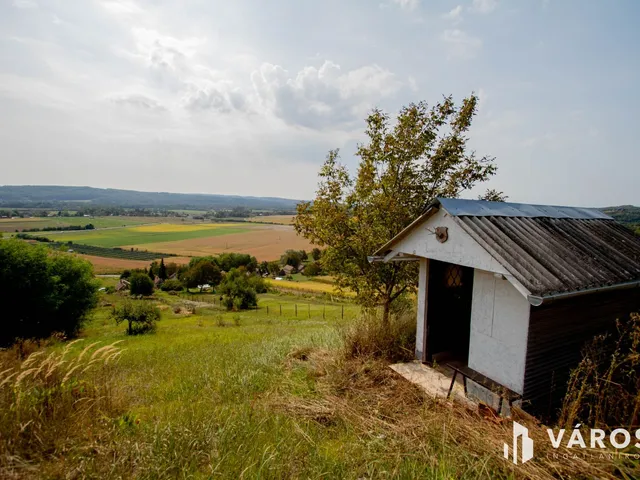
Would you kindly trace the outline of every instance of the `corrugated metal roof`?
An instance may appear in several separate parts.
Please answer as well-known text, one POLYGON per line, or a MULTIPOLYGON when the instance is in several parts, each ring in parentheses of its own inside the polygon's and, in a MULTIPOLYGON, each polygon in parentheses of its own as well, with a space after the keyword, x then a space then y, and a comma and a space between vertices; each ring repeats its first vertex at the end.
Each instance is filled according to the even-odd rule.
POLYGON ((605 214, 595 209, 557 206, 533 205, 488 201, 439 198, 427 211, 379 249, 374 255, 384 255, 401 239, 442 207, 453 216, 456 222, 495 258, 533 295, 542 297, 640 281, 640 238, 605 214))
MULTIPOLYGON (((493 256, 526 288, 535 296, 546 296, 626 283, 640 280, 640 239, 629 230, 611 219, 595 218, 591 219, 541 216, 534 217, 522 216, 506 216, 468 215, 457 213, 455 221, 493 256)), ((446 211, 450 213, 443 202, 446 211)))
POLYGON ((501 217, 552 218, 591 219, 606 219, 610 220, 613 218, 596 209, 576 207, 537 205, 487 201, 479 200, 453 199, 446 198, 437 198, 438 202, 453 216, 497 216, 501 217))

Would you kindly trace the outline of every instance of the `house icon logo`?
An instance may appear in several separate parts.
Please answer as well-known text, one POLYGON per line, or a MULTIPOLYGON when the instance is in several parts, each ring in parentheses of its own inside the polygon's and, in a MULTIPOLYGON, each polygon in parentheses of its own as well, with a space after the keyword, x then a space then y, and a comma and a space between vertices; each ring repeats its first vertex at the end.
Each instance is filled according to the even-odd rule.
MULTIPOLYGON (((512 446, 513 454, 512 458, 514 464, 518 464, 518 444, 521 443, 520 454, 520 463, 525 463, 533 457, 533 440, 529 437, 527 428, 515 421, 513 424, 513 448, 512 446), (521 437, 521 442, 518 441, 521 437)), ((509 446, 506 442, 504 445, 504 458, 509 460, 509 446)))

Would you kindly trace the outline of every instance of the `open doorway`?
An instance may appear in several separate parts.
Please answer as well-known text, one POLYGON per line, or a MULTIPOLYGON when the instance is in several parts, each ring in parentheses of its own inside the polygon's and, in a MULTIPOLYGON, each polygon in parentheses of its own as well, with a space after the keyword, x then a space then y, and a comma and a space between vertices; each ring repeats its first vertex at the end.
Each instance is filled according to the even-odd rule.
POLYGON ((446 262, 430 260, 427 304, 426 353, 426 360, 442 362, 449 361, 468 362, 473 281, 474 269, 446 262))

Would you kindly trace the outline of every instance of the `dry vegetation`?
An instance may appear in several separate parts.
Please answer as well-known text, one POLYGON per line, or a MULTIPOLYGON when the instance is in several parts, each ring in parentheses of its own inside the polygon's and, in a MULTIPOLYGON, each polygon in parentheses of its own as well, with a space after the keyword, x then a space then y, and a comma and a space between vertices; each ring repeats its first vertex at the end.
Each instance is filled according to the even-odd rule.
POLYGON ((303 249, 310 251, 313 247, 307 240, 297 235, 292 227, 276 225, 252 225, 250 230, 245 232, 176 241, 145 244, 144 246, 138 245, 127 245, 122 248, 144 248, 150 251, 157 251, 184 256, 204 256, 226 252, 246 253, 256 257, 260 261, 269 261, 279 259, 283 252, 288 249, 299 250, 303 249))
MULTIPOLYGON (((76 341, 67 343, 61 350, 37 350, 23 359, 24 352, 35 348, 23 343, 8 351, 3 351, 0 360, 0 443, 0 476, 7 478, 42 475, 45 466, 50 460, 86 454, 99 443, 102 435, 109 431, 111 422, 122 413, 119 397, 114 391, 111 376, 114 365, 122 351, 114 344, 102 345, 98 342, 89 343, 78 355, 70 355, 70 349, 76 341)), ((63 474, 64 463, 55 461, 50 472, 63 474)))

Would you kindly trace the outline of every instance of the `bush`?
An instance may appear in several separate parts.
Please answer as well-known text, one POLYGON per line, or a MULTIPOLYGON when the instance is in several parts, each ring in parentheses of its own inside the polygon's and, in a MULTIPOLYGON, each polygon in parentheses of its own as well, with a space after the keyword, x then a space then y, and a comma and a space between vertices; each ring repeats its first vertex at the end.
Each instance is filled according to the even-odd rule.
POLYGON ((2 308, 2 328, 0 332, 0 346, 10 345, 18 338, 46 338, 54 332, 62 332, 68 337, 76 334, 92 309, 97 305, 99 284, 95 281, 91 264, 74 256, 54 252, 43 246, 31 245, 21 241, 12 239, 0 241, 0 290, 2 297, 11 301, 2 308))
POLYGON ((146 275, 143 273, 137 272, 133 273, 129 279, 130 283, 130 293, 133 295, 139 295, 148 296, 153 294, 154 286, 154 282, 146 275))
POLYGON ((580 365, 572 372, 564 402, 559 423, 570 427, 579 422, 592 427, 632 427, 640 423, 640 392, 637 387, 640 383, 640 314, 634 313, 627 320, 617 322, 617 334, 598 335, 585 349, 580 365))
POLYGON ((112 312, 112 316, 118 325, 122 322, 128 322, 127 335, 133 335, 156 331, 156 323, 160 318, 160 312, 158 308, 150 302, 142 300, 134 301, 129 300, 120 306, 114 307, 112 312))
POLYGON ((164 281, 162 285, 161 286, 161 290, 170 292, 181 291, 183 290, 183 286, 181 282, 179 280, 175 279, 169 279, 165 281, 164 281))
POLYGON ((224 278, 218 289, 219 293, 223 295, 223 303, 229 310, 233 309, 237 310, 246 309, 257 305, 257 295, 253 285, 259 285, 258 281, 249 278, 242 270, 232 269, 224 278))
POLYGON ((316 276, 322 274, 322 269, 319 263, 317 262, 312 262, 305 266, 304 274, 307 276, 316 276))
POLYGON ((390 317, 389 326, 385 326, 381 318, 374 314, 365 314, 351 323, 340 328, 340 333, 344 343, 345 358, 354 358, 369 357, 381 359, 393 362, 410 361, 414 359, 414 355, 416 332, 416 321, 414 315, 406 314, 390 317))

